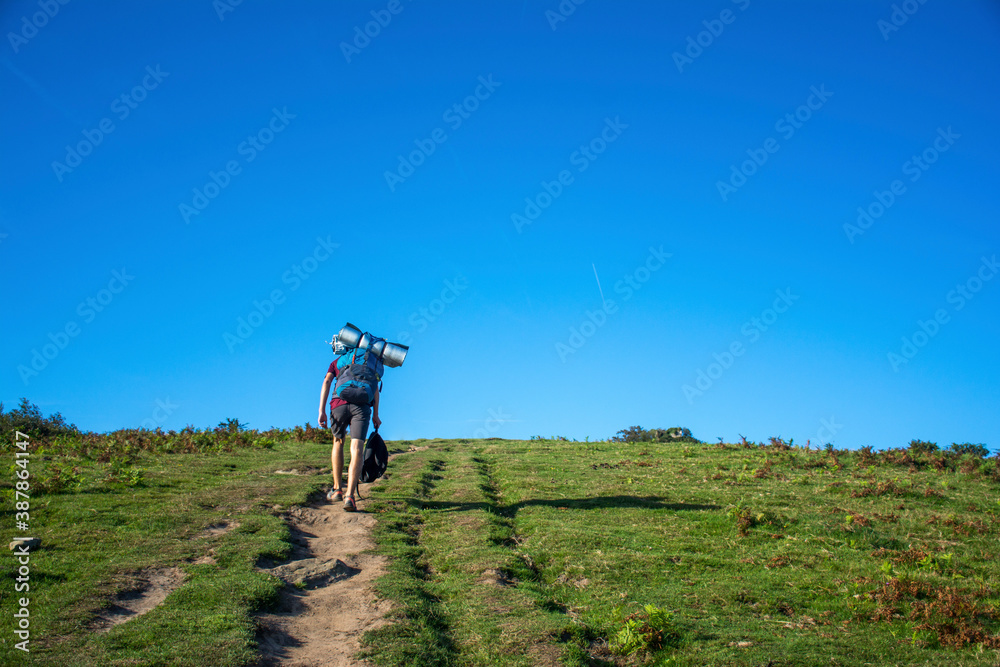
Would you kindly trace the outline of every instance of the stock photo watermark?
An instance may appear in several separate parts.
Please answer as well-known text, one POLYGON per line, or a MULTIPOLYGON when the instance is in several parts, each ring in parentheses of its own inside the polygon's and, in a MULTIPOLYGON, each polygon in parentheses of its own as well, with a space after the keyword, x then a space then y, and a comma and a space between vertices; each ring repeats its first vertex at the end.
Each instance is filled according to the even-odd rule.
MULTIPOLYGON (((273 288, 265 299, 252 301, 253 307, 245 317, 241 316, 237 317, 234 333, 227 331, 221 335, 230 353, 234 352, 237 346, 245 342, 273 315, 278 307, 286 302, 287 296, 282 288, 273 288)), ((325 239, 317 236, 317 243, 312 252, 283 272, 281 279, 282 284, 289 286, 288 292, 295 292, 317 271, 324 262, 328 261, 339 244, 333 243, 329 234, 325 239)))
MULTIPOLYGON (((721 11, 718 18, 701 21, 706 30, 699 31, 696 35, 687 37, 685 48, 683 53, 676 51, 671 55, 679 73, 683 74, 684 67, 691 64, 704 53, 704 50, 711 46, 725 31, 726 26, 734 23, 738 15, 731 9, 727 8, 721 11)), ((746 10, 750 5, 750 0, 731 0, 733 4, 737 5, 741 12, 746 10)))
MULTIPOLYGON (((49 332, 47 336, 49 342, 42 345, 40 350, 32 347, 30 361, 27 365, 19 363, 17 370, 25 386, 28 386, 31 379, 38 376, 43 371, 67 348, 71 341, 82 333, 83 329, 79 321, 73 319, 66 322, 64 326, 54 333, 49 332)), ((134 276, 129 274, 123 267, 120 271, 114 269, 106 287, 101 289, 95 294, 86 298, 77 305, 76 312, 84 325, 92 323, 115 299, 134 280, 134 276)))
POLYGON ((825 446, 832 441, 833 437, 843 429, 843 425, 838 423, 832 415, 829 419, 820 419, 821 426, 817 432, 816 438, 820 446, 825 446))
MULTIPOLYGON (((526 197, 524 211, 512 213, 510 219, 518 233, 523 233, 523 228, 531 224, 541 216, 542 212, 551 206, 575 180, 574 174, 568 168, 560 171, 552 181, 541 180, 540 185, 541 189, 532 197, 526 197)), ((629 125, 621 121, 618 115, 614 119, 606 118, 600 133, 585 144, 581 144, 569 157, 569 164, 576 168, 576 173, 583 173, 606 151, 609 145, 617 140, 629 125)))
MULTIPOLYGON (((602 291, 602 307, 594 311, 586 310, 583 319, 578 325, 569 327, 569 335, 565 342, 561 340, 555 343, 555 350, 562 363, 566 363, 568 357, 582 348, 607 322, 610 316, 618 312, 619 306, 613 299, 604 300, 602 291)), ((614 286, 614 293, 623 295, 622 302, 628 301, 666 264, 666 260, 672 257, 672 253, 664 252, 662 244, 659 248, 649 247, 649 253, 644 262, 618 280, 614 286)))
POLYGON ((171 402, 170 397, 163 399, 156 399, 154 409, 149 418, 144 419, 141 423, 141 427, 147 430, 153 431, 161 427, 180 406, 171 402))
MULTIPOLYGON (((233 179, 242 173, 243 166, 238 159, 232 159, 227 161, 220 171, 209 171, 208 180, 201 188, 195 187, 192 191, 193 195, 190 204, 183 202, 179 204, 179 212, 185 224, 189 224, 193 216, 200 215, 221 192, 230 185, 233 179)), ((255 133, 250 135, 236 147, 236 153, 248 164, 252 162, 274 141, 275 137, 287 128, 291 120, 296 118, 296 114, 289 113, 286 106, 281 109, 272 108, 272 115, 267 124, 255 133)))
POLYGON ((891 34, 897 31, 908 22, 910 17, 917 13, 922 5, 926 4, 927 0, 905 0, 901 3, 892 5, 889 20, 881 19, 877 21, 876 25, 883 37, 884 41, 888 41, 891 34))
POLYGON ((555 10, 550 9, 545 11, 544 16, 548 22, 552 31, 555 31, 560 23, 565 22, 569 17, 573 15, 578 7, 586 2, 586 0, 561 0, 555 10))
MULTIPOLYGON (((749 158, 740 163, 738 167, 732 164, 729 178, 725 181, 721 180, 717 181, 716 186, 723 202, 727 202, 730 196, 745 184, 768 161, 770 156, 780 151, 781 145, 775 137, 768 137, 759 148, 750 148, 745 151, 749 158)), ((785 141, 789 140, 812 118, 814 113, 821 109, 834 93, 825 89, 825 84, 821 84, 818 89, 815 85, 810 87, 810 94, 804 103, 791 112, 778 119, 774 125, 775 131, 779 132, 785 141)))
MULTIPOLYGON (((28 450, 29 436, 16 430, 15 435, 15 459, 11 467, 15 478, 14 495, 15 525, 18 531, 26 532, 30 531, 30 493, 31 489, 29 464, 30 456, 28 450)), ((14 591, 18 593, 30 593, 30 551, 33 545, 37 546, 39 538, 16 536, 10 546, 17 563, 14 591)), ((30 597, 20 597, 15 606, 17 610, 12 615, 14 622, 14 633, 21 641, 14 644, 16 649, 30 653, 30 597)))
POLYGON ((370 11, 373 20, 367 22, 362 26, 355 26, 353 37, 350 42, 341 41, 339 47, 347 63, 351 63, 353 57, 359 54, 371 44, 372 40, 379 36, 384 28, 388 27, 394 17, 401 13, 405 8, 400 0, 390 0, 384 9, 370 11))
MULTIPOLYGON (((884 191, 877 190, 873 191, 873 200, 865 206, 858 206, 857 211, 858 215, 854 223, 844 223, 843 228, 849 242, 853 244, 856 237, 862 235, 895 204, 899 197, 907 192, 907 185, 900 179, 894 179, 884 191)), ((949 150, 961 136, 953 131, 952 127, 948 126, 947 130, 938 127, 936 139, 918 155, 914 155, 902 165, 901 170, 904 176, 909 176, 910 183, 915 183, 931 166, 937 162, 941 155, 949 150)))
POLYGON ((7 35, 11 47, 15 54, 19 53, 21 47, 25 45, 38 34, 39 30, 43 29, 53 19, 59 14, 61 7, 67 5, 72 0, 40 0, 36 3, 40 10, 31 14, 30 19, 27 15, 21 17, 20 29, 17 33, 10 31, 7 35))
MULTIPOLYGON (((115 122, 109 117, 103 117, 94 128, 82 130, 82 138, 74 145, 66 145, 64 161, 54 160, 51 165, 57 180, 61 183, 65 176, 81 165, 84 159, 93 153, 116 128, 115 122)), ((146 73, 138 84, 128 91, 121 94, 110 103, 110 110, 120 121, 124 121, 171 73, 161 71, 159 64, 155 68, 148 65, 145 69, 146 73)))
MULTIPOLYGON (((403 183, 436 152, 438 146, 444 143, 449 137, 448 133, 440 126, 429 132, 429 137, 414 139, 415 148, 405 156, 401 154, 397 156, 398 162, 394 171, 384 171, 384 177, 391 192, 395 192, 397 186, 403 183)), ((502 83, 494 80, 492 73, 484 77, 480 75, 477 79, 478 83, 473 92, 461 101, 450 106, 442 113, 442 119, 452 131, 456 130, 478 110, 482 102, 487 101, 502 83)))
POLYGON ((495 409, 490 408, 487 412, 488 416, 483 423, 483 426, 475 430, 472 435, 473 438, 484 439, 491 437, 495 437, 495 434, 505 423, 515 421, 510 415, 505 415, 501 406, 495 409))
POLYGON ((800 297, 792 294, 789 287, 784 290, 775 290, 776 297, 771 306, 763 310, 759 316, 754 316, 741 325, 740 332, 747 342, 738 339, 731 342, 729 346, 721 353, 713 353, 714 361, 708 364, 706 368, 697 370, 694 384, 683 384, 682 390, 689 405, 693 405, 695 398, 704 395, 735 363, 736 359, 744 355, 749 345, 755 343, 777 322, 781 315, 787 312, 800 297))
MULTIPOLYGON (((942 327, 951 321, 951 314, 947 308, 937 308, 930 319, 917 321, 917 327, 911 335, 902 337, 898 351, 891 351, 886 355, 894 372, 898 372, 901 367, 907 364, 940 333, 942 327)), ((982 257, 978 270, 963 283, 957 284, 945 297, 946 303, 952 306, 952 311, 956 313, 962 310, 1000 271, 1000 267, 995 254, 990 258, 982 257)))
POLYGON ((212 6, 221 22, 225 20, 226 14, 235 11, 236 7, 242 4, 243 0, 213 0, 212 6))
MULTIPOLYGON (((459 274, 454 280, 446 279, 440 294, 426 305, 411 313, 407 321, 411 327, 414 327, 416 335, 422 333, 446 311, 449 305, 455 302, 463 292, 469 288, 469 280, 459 274)), ((411 343, 413 335, 408 329, 398 333, 396 339, 400 344, 407 345, 411 343)))

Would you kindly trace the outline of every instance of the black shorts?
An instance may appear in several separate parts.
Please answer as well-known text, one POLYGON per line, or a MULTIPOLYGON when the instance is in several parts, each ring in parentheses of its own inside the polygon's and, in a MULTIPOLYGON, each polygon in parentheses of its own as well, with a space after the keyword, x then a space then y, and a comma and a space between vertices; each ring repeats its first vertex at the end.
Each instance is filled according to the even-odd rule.
POLYGON ((331 428, 334 438, 342 439, 349 426, 351 438, 365 441, 369 427, 371 412, 371 407, 347 403, 335 407, 331 412, 331 428))

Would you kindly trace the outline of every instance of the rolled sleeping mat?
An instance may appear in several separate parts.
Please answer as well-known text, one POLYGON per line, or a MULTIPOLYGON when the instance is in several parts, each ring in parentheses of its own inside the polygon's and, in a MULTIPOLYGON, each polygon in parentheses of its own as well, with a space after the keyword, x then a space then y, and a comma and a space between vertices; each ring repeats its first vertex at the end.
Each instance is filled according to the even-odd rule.
POLYGON ((381 356, 384 365, 393 368, 398 367, 402 365, 409 350, 408 346, 389 342, 373 336, 368 332, 363 333, 354 325, 347 323, 338 334, 338 340, 347 346, 364 350, 370 348, 376 354, 381 356))
POLYGON ((398 367, 402 365, 409 348, 408 346, 392 343, 378 338, 371 346, 371 351, 380 356, 384 365, 388 367, 398 367))
POLYGON ((351 348, 358 348, 362 337, 362 333, 358 328, 348 322, 340 331, 338 334, 338 340, 348 347, 351 348))

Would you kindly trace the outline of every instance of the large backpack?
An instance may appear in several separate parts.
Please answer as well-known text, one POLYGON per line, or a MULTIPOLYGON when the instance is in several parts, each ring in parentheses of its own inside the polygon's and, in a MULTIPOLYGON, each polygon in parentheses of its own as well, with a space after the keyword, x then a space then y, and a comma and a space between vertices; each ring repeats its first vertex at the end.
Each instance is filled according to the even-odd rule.
POLYGON ((357 348, 341 356, 337 362, 337 381, 334 387, 334 394, 346 402, 363 406, 372 405, 384 368, 381 359, 370 351, 357 348))
POLYGON ((369 483, 373 482, 383 475, 387 469, 388 455, 388 451, 383 439, 376 430, 367 440, 362 461, 362 468, 360 474, 360 481, 363 483, 369 483))

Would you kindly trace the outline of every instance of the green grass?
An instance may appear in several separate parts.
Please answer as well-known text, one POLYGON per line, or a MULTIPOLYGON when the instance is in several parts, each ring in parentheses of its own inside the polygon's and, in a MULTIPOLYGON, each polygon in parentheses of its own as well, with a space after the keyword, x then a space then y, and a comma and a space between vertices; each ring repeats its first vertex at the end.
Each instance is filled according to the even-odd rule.
MULTIPOLYGON (((678 443, 585 443, 558 441, 439 440, 391 443, 389 448, 428 447, 395 459, 364 508, 377 513, 376 549, 390 557, 387 574, 377 582, 378 594, 395 602, 390 624, 364 637, 364 655, 377 665, 818 665, 1000 665, 1000 565, 996 559, 1000 522, 1000 473, 996 460, 948 459, 930 452, 916 456, 678 443), (623 657, 613 647, 650 649, 623 657)), ((278 513, 306 501, 329 481, 329 444, 279 442, 270 449, 245 448, 219 453, 144 453, 127 463, 55 456, 32 459, 32 474, 44 480, 59 466, 80 478, 61 493, 32 496, 31 530, 44 544, 31 558, 32 663, 51 665, 254 665, 257 660, 254 614, 275 602, 280 583, 254 568, 261 558, 280 559, 289 551, 288 530, 278 513), (146 569, 177 566, 185 572, 185 583, 154 610, 100 635, 92 630, 95 618, 146 569), (198 537, 205 528, 224 520, 240 525, 224 535, 198 537), (276 475, 275 470, 309 467, 312 475, 276 475), (211 552, 216 563, 193 563, 211 552)), ((0 616, 10 624, 16 598, 13 565, 0 570, 0 616)), ((0 664, 22 663, 10 626, 0 629, 0 664)), ((12 537, 13 511, 9 499, 4 509, 4 536, 12 537)))
POLYGON ((646 443, 627 444, 544 441, 434 441, 429 449, 396 461, 391 478, 376 489, 379 548, 396 559, 393 572, 381 582, 381 593, 398 601, 397 624, 367 636, 367 656, 378 665, 446 665, 629 664, 625 657, 612 654, 607 644, 649 604, 668 613, 679 636, 661 642, 663 648, 629 658, 634 662, 679 665, 997 665, 1000 645, 1000 568, 996 559, 1000 520, 1000 486, 994 460, 984 466, 967 465, 968 472, 940 471, 929 465, 859 464, 857 455, 811 451, 646 443), (956 649, 963 631, 974 640, 956 649))
MULTIPOLYGON (((31 496, 31 535, 42 538, 43 548, 31 554, 30 593, 15 593, 14 566, 0 570, 0 614, 9 624, 0 633, 0 664, 21 664, 26 656, 16 648, 10 625, 17 597, 30 597, 32 663, 52 665, 250 665, 257 660, 253 612, 273 602, 280 587, 276 578, 258 572, 254 566, 259 558, 283 558, 289 551, 287 526, 276 515, 277 507, 303 502, 329 479, 329 473, 299 476, 273 474, 278 469, 317 467, 329 462, 329 445, 281 444, 270 450, 243 449, 222 454, 167 454, 141 456, 134 465, 144 470, 138 486, 106 481, 114 466, 76 458, 68 462, 78 468, 82 483, 74 492, 31 496), (96 615, 113 603, 117 594, 134 588, 137 573, 150 569, 176 566, 185 571, 185 582, 156 609, 100 635, 92 630, 96 615), (236 522, 240 526, 221 536, 199 537, 202 530, 221 521, 236 522), (196 559, 212 554, 215 564, 193 564, 196 559)), ((30 461, 33 478, 44 479, 58 457, 46 461, 40 456, 30 461)), ((7 499, 3 518, 5 543, 13 537, 13 502, 7 499)))

